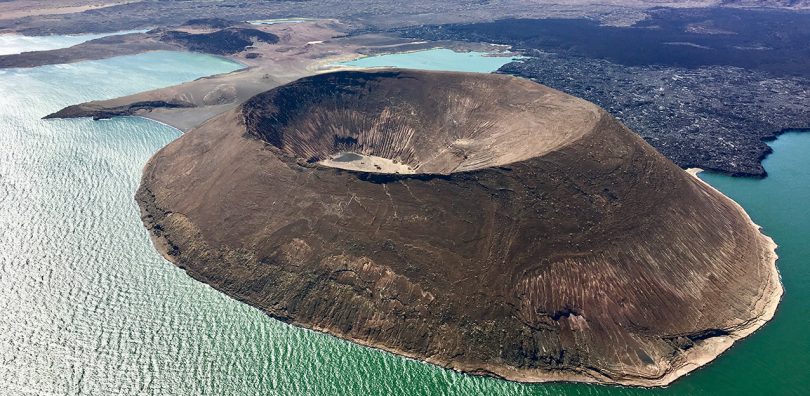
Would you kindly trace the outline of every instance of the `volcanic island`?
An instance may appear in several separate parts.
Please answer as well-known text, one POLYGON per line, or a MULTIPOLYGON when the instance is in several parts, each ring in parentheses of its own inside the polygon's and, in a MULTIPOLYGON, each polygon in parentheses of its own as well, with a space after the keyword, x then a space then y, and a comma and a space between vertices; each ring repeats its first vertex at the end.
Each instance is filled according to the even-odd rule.
POLYGON ((145 224, 163 255, 195 278, 282 321, 448 368, 524 382, 573 381, 646 386, 664 385, 717 357, 735 341, 753 332, 773 316, 782 293, 773 243, 736 203, 671 162, 605 111, 591 103, 524 79, 505 75, 385 69, 323 73, 305 77, 257 95, 187 133, 158 152, 146 165, 137 197, 145 224))

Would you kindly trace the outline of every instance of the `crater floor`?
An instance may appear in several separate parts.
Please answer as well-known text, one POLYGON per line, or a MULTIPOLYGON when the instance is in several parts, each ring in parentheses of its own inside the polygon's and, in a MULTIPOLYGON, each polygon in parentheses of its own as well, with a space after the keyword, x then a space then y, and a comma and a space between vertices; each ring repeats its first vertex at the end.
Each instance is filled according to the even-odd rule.
POLYGON ((329 167, 364 172, 398 174, 413 174, 417 172, 411 166, 385 158, 372 155, 367 155, 341 151, 325 159, 318 162, 318 164, 329 167))

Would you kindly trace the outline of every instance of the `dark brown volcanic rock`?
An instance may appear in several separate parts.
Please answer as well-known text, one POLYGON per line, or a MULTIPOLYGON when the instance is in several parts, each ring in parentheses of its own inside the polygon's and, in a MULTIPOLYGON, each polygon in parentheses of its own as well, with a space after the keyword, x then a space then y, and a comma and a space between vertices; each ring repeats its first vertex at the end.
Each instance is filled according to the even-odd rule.
POLYGON ((183 31, 171 30, 160 32, 158 29, 149 33, 160 33, 160 41, 179 45, 191 51, 223 55, 234 54, 242 51, 255 43, 265 43, 276 44, 279 40, 277 35, 257 29, 232 27, 205 33, 191 33, 183 31))
POLYGON ((782 292, 774 264, 774 245, 733 201, 681 170, 597 106, 529 81, 502 75, 387 70, 371 72, 341 72, 309 77, 256 96, 240 108, 219 116, 164 148, 147 164, 138 197, 146 224, 165 255, 195 278, 285 321, 451 368, 523 381, 570 380, 660 386, 713 359, 735 340, 752 332, 772 316, 782 292), (329 162, 336 166, 368 168, 366 161, 383 158, 382 165, 414 174, 344 170, 322 165, 342 152, 351 154, 349 163, 329 162))
POLYGON ((108 119, 113 117, 134 115, 140 111, 150 111, 156 108, 186 108, 193 107, 193 104, 180 101, 140 101, 125 105, 112 107, 95 106, 90 103, 85 103, 66 107, 54 113, 45 116, 43 119, 66 118, 74 118, 91 117, 95 120, 104 119, 108 119))

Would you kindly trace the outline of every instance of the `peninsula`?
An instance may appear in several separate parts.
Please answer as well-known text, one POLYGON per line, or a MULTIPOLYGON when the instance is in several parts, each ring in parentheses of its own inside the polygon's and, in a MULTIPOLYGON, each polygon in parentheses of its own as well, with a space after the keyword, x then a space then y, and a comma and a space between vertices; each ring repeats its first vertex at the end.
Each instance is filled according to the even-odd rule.
POLYGON ((775 265, 775 243, 761 232, 739 205, 675 165, 597 105, 514 76, 386 69, 371 71, 342 71, 305 77, 263 92, 194 128, 156 154, 146 166, 137 196, 144 222, 163 255, 196 279, 283 321, 456 370, 527 382, 574 381, 647 386, 662 386, 717 357, 736 340, 753 332, 772 317, 783 292, 775 265))

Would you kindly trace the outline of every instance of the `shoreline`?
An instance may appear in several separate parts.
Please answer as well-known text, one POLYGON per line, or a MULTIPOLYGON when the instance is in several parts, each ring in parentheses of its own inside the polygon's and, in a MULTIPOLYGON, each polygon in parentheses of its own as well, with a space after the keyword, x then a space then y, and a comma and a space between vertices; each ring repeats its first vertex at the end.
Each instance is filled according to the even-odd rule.
POLYGON ((754 306, 761 307, 760 313, 749 321, 741 323, 738 327, 730 329, 728 335, 709 338, 708 340, 719 339, 719 343, 715 347, 711 354, 696 357, 697 362, 689 362, 680 369, 673 372, 674 376, 667 384, 709 363, 721 355, 736 342, 754 333, 761 328, 774 317, 784 294, 784 290, 778 268, 776 264, 778 257, 776 250, 778 246, 772 238, 762 232, 762 227, 756 224, 744 208, 738 203, 708 183, 699 178, 698 174, 704 170, 700 168, 689 168, 684 170, 702 184, 720 195, 734 205, 737 209, 746 219, 751 227, 757 231, 760 240, 763 244, 762 261, 767 263, 767 268, 770 273, 769 281, 754 306))

